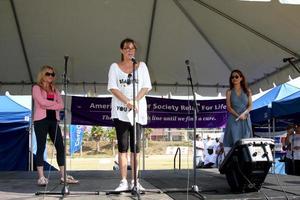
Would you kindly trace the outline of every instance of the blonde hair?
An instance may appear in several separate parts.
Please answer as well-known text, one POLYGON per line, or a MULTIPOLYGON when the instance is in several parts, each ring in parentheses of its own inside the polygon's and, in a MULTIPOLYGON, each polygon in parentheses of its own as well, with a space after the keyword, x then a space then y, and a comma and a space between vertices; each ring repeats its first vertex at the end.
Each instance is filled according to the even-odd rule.
MULTIPOLYGON (((43 65, 45 66, 42 66, 37 76, 37 84, 42 88, 45 90, 43 82, 44 82, 43 78, 44 78, 47 71, 48 69, 49 71, 49 69, 53 71, 54 74, 55 72, 55 71, 54 67, 47 65, 43 65)), ((50 87, 51 91, 55 91, 55 88, 54 79, 52 83, 50 83, 49 89, 50 87)))

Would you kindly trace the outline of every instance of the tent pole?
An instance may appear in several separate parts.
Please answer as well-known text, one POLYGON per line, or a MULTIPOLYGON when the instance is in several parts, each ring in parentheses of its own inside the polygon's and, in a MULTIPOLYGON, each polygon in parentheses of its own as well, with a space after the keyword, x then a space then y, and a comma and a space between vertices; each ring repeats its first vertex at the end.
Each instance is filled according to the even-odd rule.
POLYGON ((143 129, 142 132, 142 139, 143 137, 142 141, 143 145, 142 144, 143 147, 143 151, 142 149, 143 153, 143 171, 145 171, 145 138, 146 140, 145 135, 145 129, 143 129))
POLYGON ((270 119, 268 119, 268 138, 271 138, 271 130, 270 119))
MULTIPOLYGON (((33 138, 33 115, 34 105, 33 98, 31 95, 31 115, 29 121, 30 124, 29 129, 29 146, 30 150, 29 155, 29 166, 28 170, 30 171, 34 171, 33 162, 33 142, 32 144, 33 138)), ((33 85, 32 86, 33 88, 33 85)))
MULTIPOLYGON (((273 174, 275 174, 276 162, 275 155, 276 151, 275 147, 276 149, 276 145, 275 145, 273 151, 273 156, 274 160, 273 165, 274 166, 273 169, 273 174)), ((276 118, 271 118, 273 119, 273 138, 275 144, 275 119, 276 118)))
POLYGON ((32 129, 33 127, 31 119, 30 120, 29 135, 29 146, 30 150, 29 153, 29 164, 28 164, 29 166, 28 171, 32 171, 34 170, 33 167, 33 147, 32 143, 33 139, 32 129))

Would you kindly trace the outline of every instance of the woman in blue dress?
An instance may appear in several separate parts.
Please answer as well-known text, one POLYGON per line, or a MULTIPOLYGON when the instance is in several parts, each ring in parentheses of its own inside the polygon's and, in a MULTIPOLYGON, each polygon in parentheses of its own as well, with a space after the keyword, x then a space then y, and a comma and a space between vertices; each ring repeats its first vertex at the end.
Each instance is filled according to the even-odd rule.
POLYGON ((244 74, 239 70, 232 70, 229 80, 230 85, 230 89, 227 90, 226 95, 226 102, 228 113, 229 111, 228 119, 225 131, 223 142, 224 147, 233 147, 234 144, 241 139, 248 138, 252 137, 252 127, 249 113, 252 107, 252 95, 250 90, 247 85, 244 74))

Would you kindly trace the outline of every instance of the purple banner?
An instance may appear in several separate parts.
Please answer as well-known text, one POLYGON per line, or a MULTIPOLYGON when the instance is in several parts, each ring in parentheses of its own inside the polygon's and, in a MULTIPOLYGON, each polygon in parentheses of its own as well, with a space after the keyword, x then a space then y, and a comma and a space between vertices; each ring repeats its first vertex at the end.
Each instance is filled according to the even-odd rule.
MULTIPOLYGON (((193 128, 194 124, 193 101, 185 100, 181 100, 147 97, 148 117, 148 123, 147 127, 154 128, 193 128)), ((111 98, 99 98, 77 97, 72 97, 72 104, 71 109, 72 113, 72 117, 71 124, 113 126, 111 118, 111 98)), ((197 128, 211 128, 224 127, 227 120, 226 102, 224 98, 220 100, 198 100, 197 103, 198 110, 197 117, 197 128)))

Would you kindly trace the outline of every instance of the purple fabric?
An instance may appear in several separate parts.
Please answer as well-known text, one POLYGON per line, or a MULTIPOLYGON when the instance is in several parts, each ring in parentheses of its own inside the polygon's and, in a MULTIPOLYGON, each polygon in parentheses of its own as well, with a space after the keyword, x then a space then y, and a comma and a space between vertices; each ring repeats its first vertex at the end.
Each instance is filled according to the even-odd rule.
MULTIPOLYGON (((192 105, 193 101, 185 100, 181 100, 147 97, 148 113, 148 123, 147 127, 154 128, 194 128, 193 111, 193 107, 192 105)), ((72 114, 72 119, 70 123, 80 125, 90 125, 113 126, 112 120, 110 119, 111 113, 111 98, 98 98, 76 97, 72 97, 72 104, 71 108, 72 114)), ((197 120, 197 128, 210 128, 225 127, 227 116, 226 103, 224 98, 220 100, 198 100, 197 103, 198 107, 197 120)))

